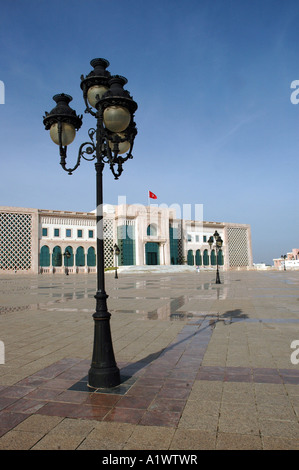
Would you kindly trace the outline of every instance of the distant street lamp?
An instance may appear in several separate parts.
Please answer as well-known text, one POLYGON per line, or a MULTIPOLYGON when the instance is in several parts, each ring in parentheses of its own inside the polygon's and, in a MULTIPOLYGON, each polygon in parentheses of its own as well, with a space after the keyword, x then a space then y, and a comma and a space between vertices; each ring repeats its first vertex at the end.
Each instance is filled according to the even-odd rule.
POLYGON ((106 59, 97 58, 89 62, 94 69, 85 77, 81 76, 81 87, 86 107, 85 112, 90 114, 96 118, 96 129, 92 128, 87 132, 91 141, 80 144, 77 161, 73 168, 66 168, 67 147, 75 138, 76 130, 79 130, 82 124, 82 115, 78 116, 74 110, 70 108, 69 103, 72 97, 63 93, 52 96, 57 105, 49 113, 45 113, 43 122, 46 130, 50 130, 50 136, 60 149, 60 163, 63 169, 70 174, 79 167, 81 158, 90 161, 95 161, 96 177, 97 237, 97 275, 96 310, 93 315, 94 321, 94 341, 92 361, 88 376, 88 386, 94 388, 108 388, 116 386, 120 383, 120 373, 115 361, 111 336, 110 323, 111 314, 107 311, 107 300, 108 296, 105 291, 104 278, 103 214, 103 170, 106 162, 117 180, 123 171, 123 163, 129 159, 133 158, 132 151, 135 137, 137 133, 136 125, 134 121, 134 113, 137 108, 137 104, 123 86, 127 83, 127 79, 119 75, 112 76, 106 69, 110 64, 106 59), (127 152, 126 156, 122 155, 127 152))
POLYGON ((111 247, 110 251, 113 256, 114 256, 115 274, 115 279, 118 279, 117 266, 118 268, 118 257, 120 253, 120 251, 119 247, 115 244, 114 247, 111 247))
POLYGON ((286 270, 286 262, 285 261, 287 257, 287 255, 281 255, 282 261, 283 259, 282 263, 284 267, 285 272, 286 270))
POLYGON ((71 256, 71 253, 67 250, 65 250, 64 254, 63 254, 65 258, 66 262, 66 275, 69 275, 68 265, 68 261, 71 256))
POLYGON ((218 253, 221 249, 223 244, 223 241, 217 231, 215 231, 214 235, 209 237, 209 238, 208 242, 210 246, 210 251, 211 249, 215 239, 216 259, 217 268, 216 273, 216 284, 221 284, 219 272, 218 259, 218 253))

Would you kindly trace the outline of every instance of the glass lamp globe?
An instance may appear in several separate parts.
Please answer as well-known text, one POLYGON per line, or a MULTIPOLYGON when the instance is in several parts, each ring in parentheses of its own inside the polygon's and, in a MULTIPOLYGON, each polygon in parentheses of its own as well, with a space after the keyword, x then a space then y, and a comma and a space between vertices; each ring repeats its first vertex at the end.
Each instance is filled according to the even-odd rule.
POLYGON ((108 106, 104 111, 103 115, 104 123, 107 128, 108 129, 113 132, 122 132, 127 128, 130 123, 131 119, 131 115, 129 111, 125 108, 121 106, 108 106))
MULTIPOLYGON (((68 123, 62 123, 61 142, 62 146, 66 146, 72 143, 75 138, 76 132, 75 127, 72 125, 68 123)), ((59 123, 53 123, 50 129, 50 136, 54 143, 58 145, 60 145, 59 139, 58 124, 59 123)))
MULTIPOLYGON (((119 142, 118 145, 119 150, 119 154, 122 154, 126 152, 130 149, 130 143, 129 141, 125 141, 123 142, 119 142)), ((117 134, 120 138, 124 138, 126 136, 123 134, 119 133, 117 134)), ((115 145, 111 142, 109 142, 109 146, 113 151, 113 147, 115 145)))
POLYGON ((104 94, 108 89, 109 88, 102 85, 94 85, 89 88, 87 94, 87 98, 90 105, 95 108, 98 100, 101 99, 104 94), (99 95, 99 97, 97 100, 96 96, 99 95))

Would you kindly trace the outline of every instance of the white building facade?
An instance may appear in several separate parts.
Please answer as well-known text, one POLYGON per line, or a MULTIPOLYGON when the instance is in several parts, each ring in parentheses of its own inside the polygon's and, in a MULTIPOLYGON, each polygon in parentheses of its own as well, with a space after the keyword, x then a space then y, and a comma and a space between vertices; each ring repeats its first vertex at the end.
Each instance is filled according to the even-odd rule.
MULTIPOLYGON (((176 265, 185 264, 209 268, 215 267, 217 262, 221 269, 249 269, 253 268, 250 225, 178 219, 174 209, 137 205, 122 204, 117 206, 105 205, 103 221, 104 241, 104 255, 105 267, 137 265, 176 265), (216 229, 223 241, 223 248, 218 252, 208 244, 209 237, 214 234, 216 229), (112 249, 116 243, 121 250, 116 262, 112 249)), ((97 228, 95 212, 79 212, 35 209, 0 206, 0 272, 45 273, 62 273, 67 269, 69 273, 87 273, 96 271, 97 228)))

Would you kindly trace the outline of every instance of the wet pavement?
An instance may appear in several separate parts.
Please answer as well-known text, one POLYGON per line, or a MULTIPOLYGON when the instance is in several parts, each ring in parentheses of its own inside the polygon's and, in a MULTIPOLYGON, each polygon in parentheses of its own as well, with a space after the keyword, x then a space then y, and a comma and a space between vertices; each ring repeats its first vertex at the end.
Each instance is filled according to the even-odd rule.
POLYGON ((36 276, 0 275, 0 340, 5 347, 4 364, 0 364, 0 449, 85 449, 160 450, 243 449, 299 449, 299 320, 299 272, 249 271, 221 272, 221 284, 215 284, 215 272, 203 271, 182 273, 160 272, 120 273, 117 280, 111 272, 105 275, 115 356, 121 372, 121 385, 112 389, 88 390, 87 377, 92 355, 94 298, 96 287, 96 275, 42 275, 36 276))

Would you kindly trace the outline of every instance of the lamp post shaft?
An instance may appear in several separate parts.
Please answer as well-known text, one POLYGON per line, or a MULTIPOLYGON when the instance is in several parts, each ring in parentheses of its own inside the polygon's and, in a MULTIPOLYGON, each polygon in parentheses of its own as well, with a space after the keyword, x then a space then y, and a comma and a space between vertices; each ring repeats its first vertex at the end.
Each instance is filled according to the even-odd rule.
POLYGON ((92 361, 88 376, 88 386, 94 388, 108 388, 116 386, 120 384, 120 372, 116 364, 114 354, 111 335, 110 324, 110 319, 111 315, 108 311, 107 306, 107 300, 108 296, 105 291, 104 266, 104 251, 103 228, 103 187, 102 183, 104 163, 98 158, 95 166, 96 170, 97 212, 96 220, 97 224, 97 291, 95 296, 96 302, 96 310, 93 315, 94 321, 94 340, 92 361))
POLYGON ((216 257, 217 265, 216 280, 216 284, 221 284, 219 272, 218 257, 218 251, 216 248, 216 257))

